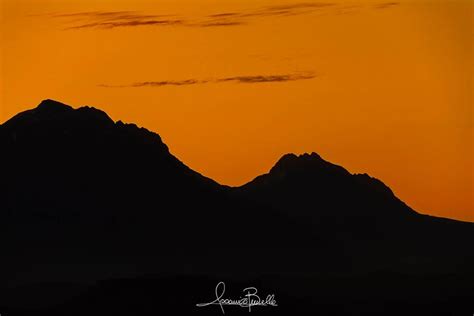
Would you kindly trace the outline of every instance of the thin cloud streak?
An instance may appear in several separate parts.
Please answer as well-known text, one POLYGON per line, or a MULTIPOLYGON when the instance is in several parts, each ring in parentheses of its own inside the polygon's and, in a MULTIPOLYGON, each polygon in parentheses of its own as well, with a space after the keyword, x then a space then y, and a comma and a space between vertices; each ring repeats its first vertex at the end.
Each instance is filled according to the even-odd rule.
POLYGON ((288 75, 269 75, 265 76, 261 75, 253 76, 240 76, 232 77, 217 79, 216 82, 226 82, 249 83, 257 83, 280 82, 312 79, 316 77, 314 74, 294 74, 288 75))
POLYGON ((50 17, 62 20, 65 24, 74 24, 63 29, 67 30, 91 28, 102 29, 109 29, 121 27, 153 26, 161 26, 182 24, 180 23, 184 22, 179 19, 171 19, 172 15, 158 15, 144 14, 134 11, 91 11, 87 12, 83 12, 60 14, 52 14, 50 17))
POLYGON ((194 26, 203 27, 214 27, 231 26, 242 25, 246 24, 245 22, 237 21, 212 21, 210 22, 203 22, 195 24, 194 26))
POLYGON ((208 81, 204 80, 188 79, 184 80, 172 81, 151 81, 139 82, 131 84, 125 85, 114 85, 100 84, 99 87, 111 88, 115 88, 146 87, 158 87, 170 85, 173 86, 180 86, 191 85, 207 83, 208 81))
POLYGON ((385 2, 387 3, 383 3, 374 5, 374 8, 377 9, 385 9, 390 8, 396 6, 400 5, 399 4, 398 2, 385 2))
POLYGON ((51 18, 58 19, 61 23, 66 24, 65 30, 94 29, 110 29, 127 27, 150 26, 156 27, 161 26, 204 27, 229 27, 249 24, 260 19, 286 17, 298 15, 304 15, 317 13, 338 15, 342 13, 352 13, 364 9, 387 9, 395 6, 399 4, 398 2, 382 2, 371 6, 355 5, 347 5, 339 3, 327 2, 303 2, 297 3, 270 6, 236 12, 218 12, 201 17, 193 17, 179 18, 175 15, 161 14, 146 14, 135 11, 99 11, 53 14, 45 15, 51 18))
POLYGON ((75 26, 69 27, 65 29, 97 28, 108 29, 120 27, 143 26, 149 26, 156 25, 160 26, 173 25, 182 24, 183 22, 179 20, 148 20, 144 21, 136 20, 129 21, 107 22, 102 22, 86 24, 75 26))
POLYGON ((247 84, 266 83, 274 83, 283 82, 312 79, 316 77, 316 75, 311 73, 306 73, 304 74, 295 74, 273 75, 264 75, 242 76, 227 77, 214 79, 204 79, 200 80, 196 79, 191 79, 171 81, 148 81, 140 82, 124 85, 116 85, 100 84, 99 87, 110 88, 126 88, 149 87, 178 86, 185 86, 202 84, 213 83, 223 83, 230 82, 247 84))

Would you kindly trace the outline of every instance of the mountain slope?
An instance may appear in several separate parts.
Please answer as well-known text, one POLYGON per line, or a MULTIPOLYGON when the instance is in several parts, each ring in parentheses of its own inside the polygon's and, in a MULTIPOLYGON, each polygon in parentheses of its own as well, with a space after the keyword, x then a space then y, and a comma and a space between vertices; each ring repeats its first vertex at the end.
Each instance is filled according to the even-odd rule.
POLYGON ((20 113, 0 126, 0 164, 3 168, 0 180, 0 243, 4 257, 0 274, 0 288, 46 282, 94 282, 98 280, 137 276, 149 273, 170 276, 184 273, 215 278, 219 276, 254 277, 270 273, 280 276, 298 275, 315 277, 327 275, 358 277, 371 273, 408 273, 417 277, 428 272, 433 278, 456 271, 456 277, 466 277, 474 264, 474 257, 468 246, 474 241, 474 224, 421 215, 402 202, 382 182, 367 175, 353 175, 343 168, 325 161, 315 153, 297 156, 293 154, 284 155, 269 172, 240 187, 234 188, 223 186, 190 169, 171 154, 158 135, 136 125, 113 121, 102 111, 88 107, 76 109, 53 100, 44 100, 37 108, 20 113))
POLYGON ((289 154, 283 156, 270 171, 269 173, 258 177, 237 190, 252 199, 260 200, 275 207, 284 209, 293 208, 300 211, 297 215, 320 217, 370 218, 406 218, 417 214, 397 198, 388 187, 380 181, 365 174, 359 174, 353 175, 343 168, 325 161, 315 153, 299 155, 289 154))

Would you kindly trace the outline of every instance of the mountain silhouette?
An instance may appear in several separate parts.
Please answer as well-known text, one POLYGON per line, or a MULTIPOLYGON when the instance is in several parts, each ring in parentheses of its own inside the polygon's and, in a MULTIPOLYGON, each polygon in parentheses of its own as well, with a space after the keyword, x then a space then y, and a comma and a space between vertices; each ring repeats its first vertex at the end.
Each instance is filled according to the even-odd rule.
MULTIPOLYGON (((210 299, 214 290, 211 285, 224 277, 239 285, 246 279, 277 287, 287 305, 275 311, 286 315, 295 310, 317 309, 335 314, 381 314, 379 309, 394 303, 411 309, 418 315, 459 311, 472 313, 474 255, 471 248, 474 241, 474 224, 419 214, 397 198, 384 183, 365 174, 354 174, 321 158, 318 154, 285 154, 269 172, 240 187, 224 186, 194 171, 173 156, 157 134, 135 125, 112 120, 105 112, 91 107, 74 108, 53 100, 44 100, 36 108, 18 114, 0 126, 0 163, 3 167, 0 183, 0 234, 3 256, 0 278, 0 307, 13 314, 72 314, 72 309, 84 314, 133 314, 140 303, 156 311, 177 299, 162 286, 209 291, 210 299), (345 291, 355 283, 361 284, 367 295, 379 295, 378 290, 386 291, 372 305, 359 303, 365 298, 357 290, 345 291), (138 289, 141 294, 128 293, 126 298, 120 296, 131 288, 138 289), (150 293, 159 297, 143 303, 150 293), (343 302, 335 302, 335 297, 344 294, 343 302), (332 289, 322 288, 315 284, 323 284, 332 289), (197 282, 210 287, 202 289, 197 282)), ((188 290, 183 311, 197 312, 195 294, 188 290)))

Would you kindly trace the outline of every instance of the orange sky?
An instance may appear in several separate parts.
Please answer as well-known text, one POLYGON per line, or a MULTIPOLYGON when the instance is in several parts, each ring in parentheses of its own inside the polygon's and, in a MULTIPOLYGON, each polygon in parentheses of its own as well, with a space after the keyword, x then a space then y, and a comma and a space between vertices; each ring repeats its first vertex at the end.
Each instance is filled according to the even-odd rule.
POLYGON ((473 1, 374 1, 333 2, 242 0, 146 1, 140 0, 98 1, 86 0, 1 0, 0 121, 4 121, 18 112, 35 106, 43 99, 52 98, 74 106, 89 105, 104 109, 113 119, 133 122, 159 133, 175 155, 192 168, 224 184, 239 185, 266 171, 285 153, 318 152, 323 158, 346 167, 350 172, 366 172, 384 181, 403 200, 419 212, 474 221, 473 180, 473 6, 473 1))

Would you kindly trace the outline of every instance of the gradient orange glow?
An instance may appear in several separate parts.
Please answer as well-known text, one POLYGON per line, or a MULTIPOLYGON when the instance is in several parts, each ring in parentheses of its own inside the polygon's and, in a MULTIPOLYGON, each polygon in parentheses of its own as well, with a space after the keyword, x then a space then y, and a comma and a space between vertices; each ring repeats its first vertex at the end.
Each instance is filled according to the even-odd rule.
POLYGON ((400 1, 391 4, 386 1, 323 2, 309 2, 254 0, 143 1, 139 0, 99 1, 85 0, 1 0, 0 121, 4 121, 20 111, 36 106, 42 99, 51 98, 74 106, 91 105, 106 111, 113 119, 136 123, 160 134, 175 155, 192 168, 224 184, 239 185, 266 171, 285 153, 317 152, 325 159, 344 166, 353 173, 366 172, 384 181, 405 202, 421 213, 474 221, 473 177, 473 15, 474 1, 400 1), (112 12, 135 11, 124 15, 164 15, 161 20, 186 22, 161 24, 96 27, 68 28, 99 22, 97 12, 112 12), (227 25, 209 25, 210 14, 239 14, 227 25), (290 76, 292 80, 274 80, 270 82, 242 82, 242 76, 290 76), (141 82, 180 82, 184 84, 129 86, 141 82), (315 78, 297 79, 300 74, 309 74, 315 78), (193 80, 211 82, 189 84, 193 80))

